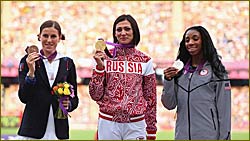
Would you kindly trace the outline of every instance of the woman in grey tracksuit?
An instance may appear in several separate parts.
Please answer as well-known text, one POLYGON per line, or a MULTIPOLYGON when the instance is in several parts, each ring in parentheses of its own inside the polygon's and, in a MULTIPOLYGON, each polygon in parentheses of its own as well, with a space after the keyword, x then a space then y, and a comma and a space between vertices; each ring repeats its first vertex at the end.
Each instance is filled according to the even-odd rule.
POLYGON ((161 100, 164 106, 169 110, 171 110, 177 107, 177 118, 175 130, 175 139, 196 140, 201 140, 205 139, 212 140, 230 140, 231 124, 231 91, 230 82, 225 68, 222 64, 208 32, 203 26, 194 26, 187 29, 184 34, 181 42, 177 59, 180 59, 185 65, 183 69, 179 70, 173 67, 169 67, 164 70, 164 87, 161 100))

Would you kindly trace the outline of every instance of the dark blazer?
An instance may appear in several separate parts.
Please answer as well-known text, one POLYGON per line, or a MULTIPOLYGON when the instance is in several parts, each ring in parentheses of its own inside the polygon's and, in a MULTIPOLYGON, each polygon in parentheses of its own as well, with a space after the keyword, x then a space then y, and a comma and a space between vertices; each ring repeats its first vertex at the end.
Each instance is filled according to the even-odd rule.
MULTIPOLYGON (((26 76, 28 71, 28 67, 26 62, 27 54, 20 60, 19 71, 19 87, 18 94, 19 98, 22 103, 26 104, 25 107, 20 127, 18 133, 18 135, 41 139, 45 133, 47 125, 49 113, 51 103, 53 108, 54 115, 58 107, 59 103, 55 95, 51 94, 52 89, 50 86, 45 67, 44 63, 41 59, 36 62, 36 69, 35 73, 36 83, 33 85, 24 80, 26 76)), ((68 111, 69 113, 78 107, 79 100, 77 94, 76 70, 75 65, 72 59, 67 57, 62 57, 60 60, 58 71, 54 82, 52 87, 56 85, 60 82, 67 82, 73 85, 75 97, 73 98, 70 97, 71 107, 68 111)), ((69 139, 69 126, 68 119, 54 119, 55 125, 55 132, 58 139, 69 139)))

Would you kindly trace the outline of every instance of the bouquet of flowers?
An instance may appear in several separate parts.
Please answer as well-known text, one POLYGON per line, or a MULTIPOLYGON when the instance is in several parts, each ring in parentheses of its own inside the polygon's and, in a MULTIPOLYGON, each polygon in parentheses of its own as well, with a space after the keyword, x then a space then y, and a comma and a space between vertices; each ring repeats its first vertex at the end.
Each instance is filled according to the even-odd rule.
POLYGON ((64 83, 59 83, 55 86, 53 88, 52 95, 56 95, 58 99, 59 103, 59 106, 57 112, 56 110, 55 118, 60 119, 66 119, 68 115, 70 118, 70 116, 65 108, 66 107, 64 107, 62 102, 69 96, 73 98, 74 96, 74 91, 73 86, 66 82, 62 82, 64 83))

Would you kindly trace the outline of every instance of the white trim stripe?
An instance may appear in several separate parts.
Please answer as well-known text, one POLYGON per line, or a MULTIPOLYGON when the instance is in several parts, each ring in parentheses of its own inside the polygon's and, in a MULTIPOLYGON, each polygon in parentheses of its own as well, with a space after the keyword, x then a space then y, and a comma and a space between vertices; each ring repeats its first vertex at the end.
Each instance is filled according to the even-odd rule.
POLYGON ((95 71, 98 73, 103 73, 105 71, 103 70, 99 70, 95 68, 95 71))
MULTIPOLYGON (((113 116, 111 115, 106 114, 102 112, 99 112, 100 115, 107 118, 113 119, 113 116)), ((130 120, 135 120, 139 119, 144 118, 144 115, 139 115, 141 116, 131 117, 130 120)))
POLYGON ((145 117, 143 116, 145 115, 141 115, 136 117, 131 117, 130 120, 135 120, 141 118, 145 117))
POLYGON ((110 115, 100 112, 100 116, 101 115, 105 117, 112 118, 114 117, 111 115, 110 115))
POLYGON ((147 134, 147 136, 154 137, 157 135, 155 134, 147 134))

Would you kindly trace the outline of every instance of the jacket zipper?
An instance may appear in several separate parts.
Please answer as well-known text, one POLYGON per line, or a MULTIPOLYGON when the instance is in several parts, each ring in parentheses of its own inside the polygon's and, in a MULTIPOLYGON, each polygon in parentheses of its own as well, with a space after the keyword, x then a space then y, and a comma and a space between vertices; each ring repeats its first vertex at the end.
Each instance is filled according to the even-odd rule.
POLYGON ((188 98, 187 102, 188 108, 188 128, 189 140, 191 140, 191 130, 190 117, 190 103, 189 105, 190 99, 190 89, 191 79, 193 75, 193 73, 190 73, 188 79, 189 77, 188 91, 188 98))
MULTIPOLYGON (((127 64, 126 53, 124 49, 123 50, 124 54, 125 68, 125 74, 124 78, 125 80, 124 92, 124 96, 125 98, 123 102, 125 102, 123 104, 124 106, 120 107, 122 108, 127 106, 124 104, 128 103, 126 102, 128 98, 128 96, 126 94, 126 80, 127 68, 127 64)), ((123 108, 122 110, 122 115, 123 113, 123 108)))
POLYGON ((212 109, 210 109, 212 117, 213 124, 214 126, 215 131, 216 129, 216 125, 215 124, 214 117, 212 109))

